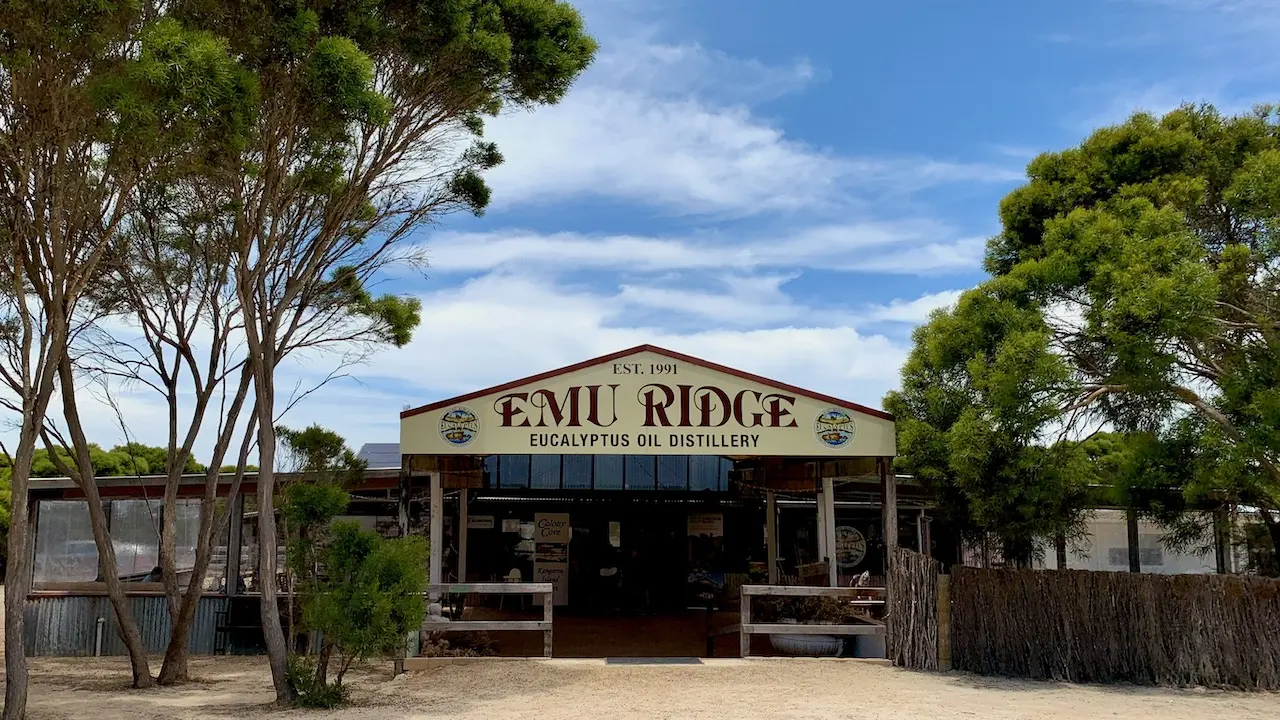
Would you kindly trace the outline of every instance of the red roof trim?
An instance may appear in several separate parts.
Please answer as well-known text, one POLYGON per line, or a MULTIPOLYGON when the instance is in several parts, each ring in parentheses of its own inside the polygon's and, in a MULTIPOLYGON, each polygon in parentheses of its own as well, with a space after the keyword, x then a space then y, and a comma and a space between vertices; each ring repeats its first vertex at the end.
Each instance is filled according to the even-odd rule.
POLYGON ((404 411, 400 415, 401 419, 493 394, 535 383, 644 352, 649 352, 756 383, 823 402, 847 408, 868 415, 892 421, 895 417, 887 412, 783 383, 684 354, 646 344, 553 370, 404 411))

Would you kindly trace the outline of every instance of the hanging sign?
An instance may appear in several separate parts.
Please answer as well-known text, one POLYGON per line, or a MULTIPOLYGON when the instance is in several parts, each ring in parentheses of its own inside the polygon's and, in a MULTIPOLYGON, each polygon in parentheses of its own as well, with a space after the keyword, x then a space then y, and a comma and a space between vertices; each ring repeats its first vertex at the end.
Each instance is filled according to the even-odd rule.
POLYGON ((570 522, 568 513, 536 513, 534 523, 535 531, 534 540, 539 543, 568 543, 570 539, 570 522))
POLYGON ((714 537, 724 537, 723 514, 717 513, 706 513, 704 514, 692 514, 688 516, 687 525, 687 533, 689 537, 705 536, 714 537))
POLYGON ((550 582, 553 586, 553 605, 562 606, 568 604, 568 556, 570 536, 570 521, 568 513, 536 513, 533 525, 535 545, 534 572, 534 582, 550 582))
POLYGON ((861 532, 852 526, 837 526, 835 530, 836 538, 836 561, 839 568, 850 569, 856 567, 865 559, 867 550, 867 543, 861 532))
POLYGON ((468 529, 492 530, 495 526, 495 520, 493 516, 469 516, 467 525, 468 529))

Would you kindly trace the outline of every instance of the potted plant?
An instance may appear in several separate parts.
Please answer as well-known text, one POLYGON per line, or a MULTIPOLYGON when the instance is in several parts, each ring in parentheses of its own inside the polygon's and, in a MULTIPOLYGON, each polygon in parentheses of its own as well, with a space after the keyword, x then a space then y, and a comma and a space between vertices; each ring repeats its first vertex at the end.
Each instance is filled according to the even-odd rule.
MULTIPOLYGON (((838 598, 813 596, 791 597, 761 597, 752 616, 759 618, 758 622, 772 624, 843 624, 868 616, 864 610, 838 598)), ((838 635, 815 634, 775 634, 768 636, 774 649, 786 655, 824 657, 841 655, 844 645, 844 639, 838 635)))

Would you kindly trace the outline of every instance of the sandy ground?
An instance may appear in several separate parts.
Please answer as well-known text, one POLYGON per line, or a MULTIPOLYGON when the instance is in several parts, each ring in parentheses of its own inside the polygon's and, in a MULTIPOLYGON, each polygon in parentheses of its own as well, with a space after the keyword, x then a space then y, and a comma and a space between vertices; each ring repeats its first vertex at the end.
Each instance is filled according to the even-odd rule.
POLYGON ((609 665, 600 660, 515 661, 444 667, 390 678, 389 663, 363 669, 350 678, 355 707, 335 712, 273 710, 269 674, 262 658, 203 658, 192 663, 194 681, 180 688, 127 690, 127 664, 121 659, 62 659, 33 660, 29 719, 93 718, 97 720, 140 720, 154 718, 321 718, 403 720, 413 718, 590 719, 623 720, 644 718, 724 720, 747 718, 925 718, 936 720, 955 718, 1112 718, 1123 719, 1275 718, 1280 696, 1207 691, 1061 685, 982 678, 960 674, 921 674, 894 669, 879 661, 783 660, 708 660, 702 665, 609 665))

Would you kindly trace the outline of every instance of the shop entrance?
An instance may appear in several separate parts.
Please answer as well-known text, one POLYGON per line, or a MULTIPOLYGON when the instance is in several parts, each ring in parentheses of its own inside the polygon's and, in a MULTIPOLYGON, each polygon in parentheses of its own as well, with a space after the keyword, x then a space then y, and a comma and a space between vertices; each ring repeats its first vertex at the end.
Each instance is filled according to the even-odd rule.
POLYGON ((651 616, 685 609, 688 556, 686 551, 687 523, 682 507, 645 504, 595 504, 576 508, 571 515, 573 534, 569 550, 569 597, 565 610, 572 614, 590 616, 651 616))
MULTIPOLYGON (((488 495, 470 502, 468 581, 498 582, 512 578, 557 585, 555 640, 557 657, 695 657, 705 655, 709 607, 720 610, 731 588, 746 581, 753 564, 763 574, 763 510, 760 503, 723 497, 699 498, 664 493, 657 496, 622 491, 609 498, 590 498, 551 493, 505 498, 488 495), (567 521, 567 543, 540 542, 543 527, 551 524, 567 521), (563 575, 553 574, 562 562, 563 575)), ((532 618, 539 610, 507 602, 503 607, 473 608, 467 619, 532 618)), ((519 654, 525 650, 513 632, 494 639, 501 654, 519 654)))

